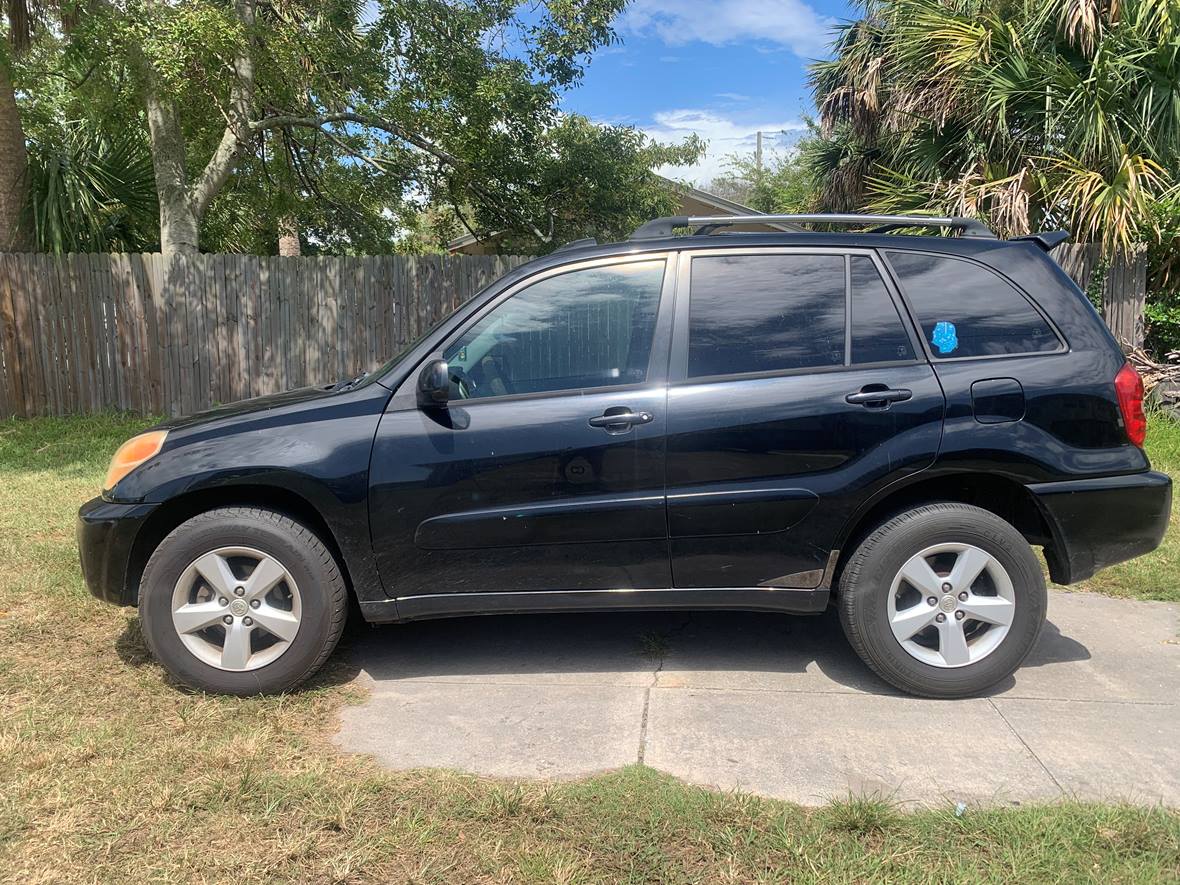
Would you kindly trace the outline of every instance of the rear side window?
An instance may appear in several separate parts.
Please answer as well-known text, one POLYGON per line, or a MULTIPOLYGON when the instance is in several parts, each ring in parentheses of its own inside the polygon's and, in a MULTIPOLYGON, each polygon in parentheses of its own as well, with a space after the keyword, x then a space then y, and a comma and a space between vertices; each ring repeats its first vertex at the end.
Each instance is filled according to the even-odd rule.
POLYGON ((845 321, 846 297, 844 257, 840 255, 797 255, 706 256, 693 258, 691 268, 687 373, 690 378, 835 366, 845 363, 845 321))
POLYGON ((890 252, 888 256, 935 358, 948 358, 1057 351, 1061 343, 1048 324, 1023 295, 999 276, 970 262, 929 254, 890 252))
POLYGON ((856 364, 884 362, 914 359, 913 349, 895 305, 871 258, 853 255, 850 259, 851 305, 851 363, 856 364))

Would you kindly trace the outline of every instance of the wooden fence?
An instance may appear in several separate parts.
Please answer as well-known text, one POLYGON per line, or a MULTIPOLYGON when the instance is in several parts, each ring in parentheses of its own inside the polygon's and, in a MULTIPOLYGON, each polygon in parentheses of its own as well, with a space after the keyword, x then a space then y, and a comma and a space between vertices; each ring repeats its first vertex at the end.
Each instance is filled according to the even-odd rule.
POLYGON ((381 364, 482 288, 528 258, 488 256, 406 256, 285 258, 210 254, 165 261, 160 254, 0 254, 0 417, 73 414, 115 409, 161 414, 186 414, 221 403, 347 377, 381 364))
MULTIPOLYGON (((244 398, 347 377, 373 367, 400 350, 491 281, 529 259, 522 257, 470 256, 280 258, 231 255, 203 255, 166 261, 158 254, 96 254, 84 255, 0 254, 0 417, 86 413, 114 409, 177 415, 244 398)), ((1112 263, 1105 271, 1102 312, 1121 341, 1142 343, 1146 263, 1140 254, 1134 260, 1112 263)), ((1097 246, 1062 245, 1053 255, 1084 289, 1100 262, 1097 246)))
POLYGON ((1069 275, 1083 290, 1088 291, 1096 269, 1102 268, 1101 314, 1118 341, 1125 346, 1138 347, 1144 342, 1144 313, 1146 294, 1146 278, 1147 264, 1145 251, 1141 248, 1130 256, 1117 257, 1109 262, 1103 262, 1100 246, 1087 244, 1063 244, 1053 251, 1053 257, 1069 275))

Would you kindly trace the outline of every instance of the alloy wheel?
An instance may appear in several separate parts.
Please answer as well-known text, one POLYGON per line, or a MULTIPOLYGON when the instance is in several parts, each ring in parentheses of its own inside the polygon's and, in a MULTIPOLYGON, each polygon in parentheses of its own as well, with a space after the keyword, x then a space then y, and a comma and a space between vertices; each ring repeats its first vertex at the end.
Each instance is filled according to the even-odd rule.
POLYGON ((181 574, 172 594, 172 623, 186 649, 204 663, 225 671, 250 671, 272 663, 290 647, 299 629, 302 609, 298 587, 289 570, 276 557, 251 547, 220 547, 198 557, 181 574))
POLYGON ((922 662, 939 668, 958 668, 979 662, 997 649, 1009 632, 1015 613, 1015 593, 1010 576, 996 557, 975 545, 954 542, 930 546, 910 557, 895 576, 887 600, 888 619, 894 638, 908 654, 922 662))

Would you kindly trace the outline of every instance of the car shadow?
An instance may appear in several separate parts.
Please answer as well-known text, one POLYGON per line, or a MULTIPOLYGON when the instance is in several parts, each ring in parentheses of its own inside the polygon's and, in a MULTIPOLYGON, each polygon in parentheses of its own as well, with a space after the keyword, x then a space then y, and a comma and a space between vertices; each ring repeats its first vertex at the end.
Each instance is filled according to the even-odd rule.
MULTIPOLYGON (((578 678, 599 674, 613 681, 648 684, 658 669, 664 683, 724 685, 724 673, 749 674, 761 685, 768 685, 767 677, 809 674, 806 683, 783 684, 786 688, 844 689, 882 695, 901 694, 872 673, 849 647, 833 611, 817 616, 795 616, 765 612, 688 611, 574 613, 470 617, 386 625, 351 625, 336 655, 348 661, 352 670, 363 670, 378 684, 411 680, 488 680, 526 676, 578 678)), ((1089 650, 1048 621, 1023 668, 1090 659, 1089 650)), ((987 693, 994 694, 1009 690, 1015 682, 1010 676, 987 693)))

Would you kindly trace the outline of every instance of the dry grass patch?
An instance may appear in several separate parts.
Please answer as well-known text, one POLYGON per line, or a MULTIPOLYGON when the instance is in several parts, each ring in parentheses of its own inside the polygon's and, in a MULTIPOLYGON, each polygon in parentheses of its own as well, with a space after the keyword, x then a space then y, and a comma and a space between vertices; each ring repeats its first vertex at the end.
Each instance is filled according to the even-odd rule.
POLYGON ((149 659, 133 611, 116 609, 89 598, 78 574, 72 528, 76 507, 94 492, 112 450, 147 421, 105 415, 95 418, 0 423, 0 806, 0 876, 13 882, 241 881, 360 882, 603 882, 1040 881, 1146 882, 1180 878, 1180 818, 1167 810, 1078 805, 905 815, 883 803, 855 798, 811 813, 790 804, 692 788, 641 766, 572 784, 512 783, 442 772, 383 773, 365 759, 339 755, 326 741, 336 707, 350 698, 349 671, 332 663, 307 689, 285 697, 242 699, 207 696, 177 689, 149 659))

